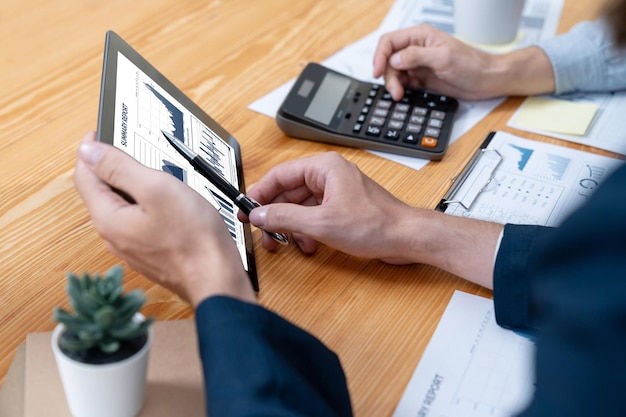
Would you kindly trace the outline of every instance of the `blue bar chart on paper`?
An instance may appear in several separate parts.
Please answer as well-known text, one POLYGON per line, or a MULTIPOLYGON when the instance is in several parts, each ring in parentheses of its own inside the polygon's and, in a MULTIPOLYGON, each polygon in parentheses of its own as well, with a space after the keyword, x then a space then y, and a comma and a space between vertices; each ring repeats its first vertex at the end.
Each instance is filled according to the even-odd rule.
POLYGON ((619 160, 555 145, 529 140, 503 132, 497 132, 489 144, 489 149, 496 150, 503 159, 495 171, 486 169, 489 160, 484 156, 464 181, 458 194, 462 195, 470 188, 479 190, 475 195, 471 205, 450 203, 444 212, 455 215, 493 221, 501 223, 532 224, 553 226, 587 200, 610 171, 619 164, 619 160), (490 176, 485 179, 484 171, 490 172, 490 176))

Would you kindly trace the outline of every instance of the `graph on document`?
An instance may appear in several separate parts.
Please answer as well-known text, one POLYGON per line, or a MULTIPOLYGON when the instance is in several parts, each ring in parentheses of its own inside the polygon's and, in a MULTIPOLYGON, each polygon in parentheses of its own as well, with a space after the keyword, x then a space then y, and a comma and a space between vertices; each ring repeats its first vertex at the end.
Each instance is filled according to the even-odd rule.
POLYGON ((499 416, 510 410, 513 405, 519 403, 521 398, 528 398, 533 390, 533 377, 532 370, 528 365, 531 361, 534 349, 531 341, 520 337, 514 333, 493 325, 494 317, 494 312, 491 308, 486 315, 470 350, 470 356, 463 371, 452 397, 452 405, 459 410, 464 410, 464 415, 479 416, 499 416), (527 384, 519 384, 520 381, 527 381, 527 384), (526 356, 526 360, 519 359, 526 356))
POLYGON ((500 150, 505 156, 509 170, 528 175, 538 179, 555 183, 559 183, 564 177, 570 165, 571 159, 565 156, 555 154, 551 152, 540 152, 517 145, 513 144, 508 144, 510 145, 500 150))

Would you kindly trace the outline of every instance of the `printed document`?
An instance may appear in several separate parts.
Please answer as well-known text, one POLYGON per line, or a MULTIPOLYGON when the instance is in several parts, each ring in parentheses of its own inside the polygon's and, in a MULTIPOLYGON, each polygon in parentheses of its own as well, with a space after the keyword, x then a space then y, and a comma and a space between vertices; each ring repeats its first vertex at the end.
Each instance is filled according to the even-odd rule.
POLYGON ((509 417, 522 410, 532 397, 534 390, 533 358, 535 349, 532 340, 496 325, 493 300, 457 291, 453 295, 392 417, 509 417))
POLYGON ((444 213, 502 223, 531 224, 551 226, 557 225, 570 213, 587 201, 604 179, 623 161, 617 159, 547 143, 525 139, 505 132, 497 132, 485 149, 479 150, 482 154, 458 188, 455 194, 447 197, 449 201, 444 213))

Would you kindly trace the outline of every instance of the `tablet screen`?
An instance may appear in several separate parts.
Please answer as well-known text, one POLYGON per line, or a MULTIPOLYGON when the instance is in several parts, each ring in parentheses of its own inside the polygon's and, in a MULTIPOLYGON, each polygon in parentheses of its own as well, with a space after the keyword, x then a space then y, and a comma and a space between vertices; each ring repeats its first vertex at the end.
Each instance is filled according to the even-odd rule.
POLYGON ((161 131, 169 132, 207 160, 224 178, 238 189, 243 189, 243 182, 239 148, 236 141, 142 58, 113 33, 108 32, 103 73, 98 133, 99 140, 110 143, 124 151, 148 167, 164 171, 174 176, 195 190, 216 208, 222 217, 240 253, 244 268, 253 275, 253 284, 257 283, 249 225, 237 221, 238 208, 217 188, 194 170, 191 166, 167 141, 161 131))

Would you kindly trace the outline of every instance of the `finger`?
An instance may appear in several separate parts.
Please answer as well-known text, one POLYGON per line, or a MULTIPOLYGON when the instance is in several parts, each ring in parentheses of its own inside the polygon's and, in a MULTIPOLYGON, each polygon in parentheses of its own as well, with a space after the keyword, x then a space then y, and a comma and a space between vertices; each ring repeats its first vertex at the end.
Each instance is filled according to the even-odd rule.
POLYGON ((404 94, 404 87, 402 81, 402 74, 398 71, 389 67, 388 67, 385 73, 385 87, 395 101, 401 100, 404 94))
POLYGON ((110 145, 98 142, 93 142, 86 140, 80 145, 78 156, 80 161, 84 163, 101 181, 111 187, 125 198, 138 201, 151 195, 150 186, 155 180, 155 170, 146 167, 124 152, 110 145))
POLYGON ((325 229, 324 214, 327 210, 322 206, 318 206, 312 207, 286 203, 278 203, 260 207, 255 209, 251 212, 249 217, 252 224, 265 230, 284 233, 296 233, 309 236, 317 241, 317 234, 325 229))
MULTIPOLYGON (((76 162, 74 177, 74 182, 78 192, 91 213, 96 213, 100 210, 115 210, 128 205, 128 202, 112 191, 111 187, 95 174, 85 163, 83 159, 79 157, 76 162)), ((81 144, 90 144, 95 143, 95 132, 88 132, 84 137, 81 144)), ((98 158, 95 154, 91 157, 98 158)))
POLYGON ((381 37, 377 45, 374 55, 373 63, 374 67, 374 77, 378 77, 384 74, 387 67, 389 58, 397 51, 404 48, 409 45, 411 40, 410 33, 407 29, 404 29, 386 34, 381 37))
POLYGON ((74 181, 76 188, 90 213, 96 213, 100 210, 105 211, 114 211, 126 206, 130 205, 130 203, 113 191, 109 185, 104 182, 89 168, 81 160, 77 160, 75 168, 74 181))
POLYGON ((318 196, 323 194, 326 170, 323 166, 323 160, 329 157, 328 153, 290 161, 280 164, 274 167, 260 180, 255 185, 247 194, 262 204, 266 204, 276 202, 291 202, 298 203, 312 195, 318 196))
POLYGON ((303 253, 308 254, 314 254, 317 249, 317 242, 313 239, 307 236, 296 233, 295 232, 292 236, 294 241, 298 246, 303 253))
MULTIPOLYGON (((247 195, 264 205, 278 203, 293 203, 308 206, 319 205, 319 199, 312 195, 310 190, 305 185, 294 190, 285 191, 272 199, 272 201, 264 201, 262 198, 260 199, 253 196, 249 193, 247 195)), ((243 211, 239 210, 237 214, 238 219, 243 222, 249 222, 249 218, 243 211)))
POLYGON ((410 46, 393 54, 389 60, 389 66, 397 71, 404 71, 411 70, 422 67, 432 68, 432 63, 437 61, 438 57, 442 54, 442 49, 432 47, 410 46))

